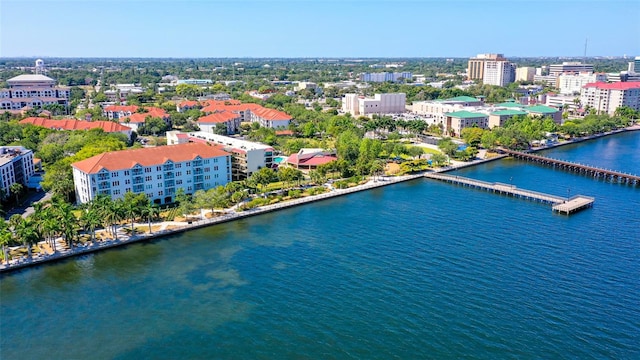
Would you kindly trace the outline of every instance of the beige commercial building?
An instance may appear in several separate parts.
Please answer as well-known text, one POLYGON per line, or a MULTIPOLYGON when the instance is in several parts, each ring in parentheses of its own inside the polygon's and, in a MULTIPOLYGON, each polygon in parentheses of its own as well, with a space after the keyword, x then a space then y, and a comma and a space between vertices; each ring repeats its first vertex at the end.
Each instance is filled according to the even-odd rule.
POLYGON ((516 76, 515 81, 522 81, 533 82, 535 74, 536 74, 536 68, 532 67, 520 67, 516 68, 516 76))
POLYGON ((479 54, 474 58, 470 58, 468 62, 467 77, 472 80, 483 80, 485 67, 485 62, 490 60, 497 61, 506 61, 503 54, 479 54))

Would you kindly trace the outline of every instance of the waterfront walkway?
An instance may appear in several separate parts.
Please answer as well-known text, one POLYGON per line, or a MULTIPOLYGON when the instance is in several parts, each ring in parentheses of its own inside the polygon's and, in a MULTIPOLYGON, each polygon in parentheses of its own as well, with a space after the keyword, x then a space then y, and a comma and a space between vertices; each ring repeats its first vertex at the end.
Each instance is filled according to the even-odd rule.
POLYGON ((458 176, 432 172, 424 174, 425 177, 450 183, 488 191, 495 193, 553 205, 551 210, 567 214, 570 214, 582 209, 592 206, 595 199, 582 195, 577 195, 569 199, 562 197, 543 193, 525 189, 517 188, 516 186, 502 183, 494 183, 458 176))
POLYGON ((515 158, 553 167, 575 172, 597 178, 603 178, 612 181, 635 185, 640 185, 640 176, 619 172, 612 170, 608 170, 586 165, 565 161, 528 153, 504 149, 503 152, 515 158))

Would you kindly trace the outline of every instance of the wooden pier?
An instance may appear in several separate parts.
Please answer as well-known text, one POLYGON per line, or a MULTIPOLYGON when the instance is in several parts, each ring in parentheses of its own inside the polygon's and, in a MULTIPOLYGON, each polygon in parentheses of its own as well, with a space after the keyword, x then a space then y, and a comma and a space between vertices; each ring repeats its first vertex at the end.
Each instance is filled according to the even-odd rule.
POLYGON ((563 213, 568 215, 578 211, 592 206, 595 200, 594 198, 582 195, 577 195, 569 199, 562 197, 524 189, 518 188, 516 186, 502 183, 492 183, 459 176, 450 175, 440 173, 430 172, 425 174, 425 177, 482 190, 489 191, 495 193, 543 203, 552 205, 552 210, 555 212, 563 213))
POLYGON ((596 178, 600 178, 611 181, 633 185, 640 185, 640 176, 636 175, 623 173, 611 170, 603 169, 587 165, 579 164, 567 161, 559 160, 529 153, 515 151, 503 149, 503 152, 517 159, 535 162, 540 164, 578 173, 596 178))

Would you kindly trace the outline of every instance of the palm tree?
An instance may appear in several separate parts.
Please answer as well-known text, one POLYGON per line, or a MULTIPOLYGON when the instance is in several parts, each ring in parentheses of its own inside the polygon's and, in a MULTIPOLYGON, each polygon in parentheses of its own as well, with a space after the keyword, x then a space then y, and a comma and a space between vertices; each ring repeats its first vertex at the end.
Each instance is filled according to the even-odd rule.
POLYGON ((80 220, 86 230, 90 231, 91 235, 91 239, 92 243, 95 243, 95 232, 96 228, 102 224, 102 221, 96 208, 91 202, 90 204, 82 213, 80 220))
POLYGON ((16 203, 17 206, 19 203, 19 196, 23 190, 24 188, 22 184, 16 182, 16 183, 11 184, 9 188, 11 193, 15 195, 16 203))
POLYGON ((10 243, 13 238, 13 234, 12 234, 8 224, 4 218, 0 217, 0 244, 2 247, 3 261, 8 263, 8 255, 6 250, 6 246, 10 243))
POLYGON ((149 229, 149 233, 152 234, 152 228, 151 224, 153 219, 158 215, 159 215, 159 208, 149 201, 142 209, 142 214, 147 217, 149 229))
POLYGON ((28 219, 24 219, 19 223, 15 229, 16 234, 18 238, 27 248, 28 254, 28 258, 32 258, 32 245, 37 242, 40 238, 40 234, 39 234, 35 225, 29 217, 28 219))

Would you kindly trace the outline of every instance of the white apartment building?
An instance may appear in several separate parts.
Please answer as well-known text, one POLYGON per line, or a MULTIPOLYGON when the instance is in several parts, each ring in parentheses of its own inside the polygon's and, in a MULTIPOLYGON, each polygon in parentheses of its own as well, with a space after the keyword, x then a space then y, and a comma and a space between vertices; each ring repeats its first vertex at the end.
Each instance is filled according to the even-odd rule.
POLYGON ((517 67, 516 70, 515 81, 522 81, 533 82, 534 77, 536 73, 536 68, 532 67, 517 67))
POLYGON ((271 168, 273 165, 273 159, 274 149, 270 146, 263 144, 206 132, 202 131, 198 132, 184 133, 176 131, 169 131, 167 134, 167 144, 171 145, 188 143, 189 142, 196 142, 221 145, 224 150, 232 154, 232 179, 235 181, 245 179, 252 175, 256 171, 264 167, 271 168))
POLYGON ((575 74, 570 73, 568 74, 562 74, 558 76, 556 86, 559 90, 560 94, 566 95, 579 94, 581 91, 583 86, 590 83, 601 82, 605 82, 607 78, 606 74, 583 73, 575 74))
POLYGON ((610 115, 614 115, 616 108, 623 106, 627 106, 635 110, 640 110, 640 81, 638 82, 597 83, 586 84, 582 89, 580 97, 580 102, 583 107, 590 107, 594 109, 599 113, 606 113, 610 115))
POLYGON ((507 61, 501 61, 489 60, 484 62, 483 80, 483 84, 493 85, 500 86, 505 86, 515 81, 515 65, 507 61))
POLYGON ((40 74, 28 74, 17 76, 7 80, 8 89, 0 89, 0 110, 20 110, 28 106, 34 108, 39 108, 45 105, 50 105, 57 104, 67 106, 70 95, 70 89, 67 87, 61 87, 55 86, 55 80, 40 74))
POLYGON ((176 191, 183 188, 187 195, 199 190, 205 190, 231 182, 231 155, 218 147, 200 143, 188 143, 184 144, 118 151, 104 153, 72 164, 75 189, 78 203, 87 203, 100 194, 108 195, 113 199, 122 198, 126 192, 143 193, 155 204, 166 204, 174 202, 176 191))
POLYGON ((26 187, 29 179, 35 172, 34 167, 33 154, 32 150, 19 146, 0 146, 0 188, 5 197, 10 196, 10 186, 15 183, 20 183, 26 187))
POLYGON ((315 91, 318 87, 318 85, 317 84, 313 82, 309 82, 301 81, 302 82, 298 82, 294 87, 294 91, 299 91, 307 89, 315 91))
POLYGON ((561 64, 551 64, 549 67, 549 75, 554 76, 558 76, 562 74, 566 74, 568 73, 572 74, 585 73, 593 73, 594 68, 592 64, 584 64, 580 62, 564 62, 561 64))
POLYGON ((402 93, 392 93, 388 94, 375 94, 373 98, 368 98, 354 94, 346 94, 343 100, 342 110, 347 113, 354 115, 386 114, 401 113, 405 112, 406 102, 406 94, 402 93))

